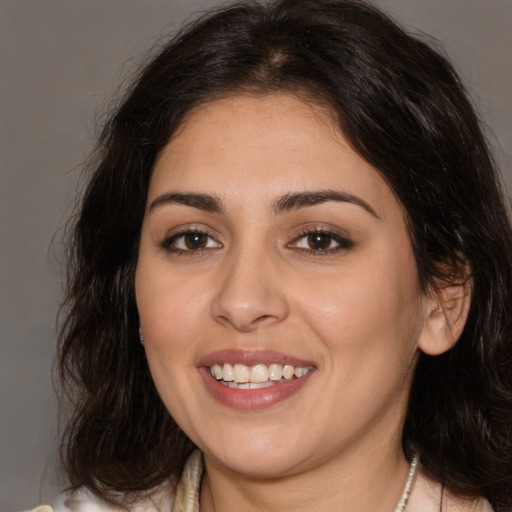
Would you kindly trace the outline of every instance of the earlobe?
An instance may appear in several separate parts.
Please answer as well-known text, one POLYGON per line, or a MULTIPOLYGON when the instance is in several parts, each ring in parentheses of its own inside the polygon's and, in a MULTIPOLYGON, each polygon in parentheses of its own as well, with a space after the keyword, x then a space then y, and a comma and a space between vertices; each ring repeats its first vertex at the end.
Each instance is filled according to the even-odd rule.
POLYGON ((472 284, 470 278, 465 281, 442 286, 432 291, 427 299, 428 302, 424 327, 419 340, 418 347, 426 354, 435 356, 444 353, 453 347, 461 335, 467 319, 471 302, 472 284))

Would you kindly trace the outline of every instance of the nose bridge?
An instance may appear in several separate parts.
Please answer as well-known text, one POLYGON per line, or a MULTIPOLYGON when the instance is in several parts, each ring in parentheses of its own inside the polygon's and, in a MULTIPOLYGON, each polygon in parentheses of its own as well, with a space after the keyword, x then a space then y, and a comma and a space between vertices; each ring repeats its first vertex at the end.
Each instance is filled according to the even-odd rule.
POLYGON ((217 293, 212 304, 212 314, 216 320, 226 325, 230 325, 241 331, 250 331, 265 323, 280 321, 288 315, 288 306, 284 290, 279 287, 279 281, 278 256, 274 254, 262 243, 253 242, 240 242, 234 247, 224 263, 224 268, 219 280, 217 293))

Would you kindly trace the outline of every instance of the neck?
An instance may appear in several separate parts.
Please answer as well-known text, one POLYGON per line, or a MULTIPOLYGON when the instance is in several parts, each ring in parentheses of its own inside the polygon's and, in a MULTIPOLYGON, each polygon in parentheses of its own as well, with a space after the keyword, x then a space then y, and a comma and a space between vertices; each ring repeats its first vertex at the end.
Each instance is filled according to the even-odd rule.
POLYGON ((363 452, 359 450, 348 450, 343 457, 336 457, 318 467, 276 478, 262 479, 252 478, 232 472, 205 457, 206 470, 201 492, 201 512, 230 512, 237 509, 246 512, 266 511, 271 512, 284 510, 326 512, 334 510, 388 512, 394 512, 406 481, 409 469, 409 465, 397 443, 390 444, 383 442, 379 448, 363 452), (389 446, 386 451, 382 446, 389 446))

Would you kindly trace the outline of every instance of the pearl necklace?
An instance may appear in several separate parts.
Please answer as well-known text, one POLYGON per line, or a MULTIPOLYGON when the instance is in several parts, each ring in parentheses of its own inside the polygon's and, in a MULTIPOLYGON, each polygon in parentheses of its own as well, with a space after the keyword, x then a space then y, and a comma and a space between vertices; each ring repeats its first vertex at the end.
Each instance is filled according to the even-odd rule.
POLYGON ((401 497, 395 510, 395 512, 404 512, 406 509, 415 475, 418 467, 418 457, 414 456, 411 463, 407 480, 402 493, 401 497))
MULTIPOLYGON (((199 500, 200 490, 204 468, 203 464, 202 455, 199 450, 195 450, 189 457, 185 465, 181 479, 178 484, 173 505, 172 510, 176 512, 199 512, 199 500)), ((414 456, 411 463, 407 480, 404 487, 401 497, 394 512, 405 512, 411 490, 419 465, 418 457, 414 456)))

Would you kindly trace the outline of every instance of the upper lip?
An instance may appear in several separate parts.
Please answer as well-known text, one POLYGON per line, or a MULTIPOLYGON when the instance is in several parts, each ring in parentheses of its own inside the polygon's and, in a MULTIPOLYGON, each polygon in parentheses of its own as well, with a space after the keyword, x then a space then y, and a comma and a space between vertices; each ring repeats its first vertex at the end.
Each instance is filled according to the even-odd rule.
POLYGON ((253 366, 257 364, 263 364, 268 365, 273 363, 285 365, 287 364, 297 367, 306 367, 315 366, 312 362, 287 355, 283 353, 272 350, 264 350, 266 349, 254 350, 225 349, 223 350, 215 351, 201 358, 198 363, 198 367, 210 367, 214 365, 231 364, 242 364, 248 366, 253 366))

